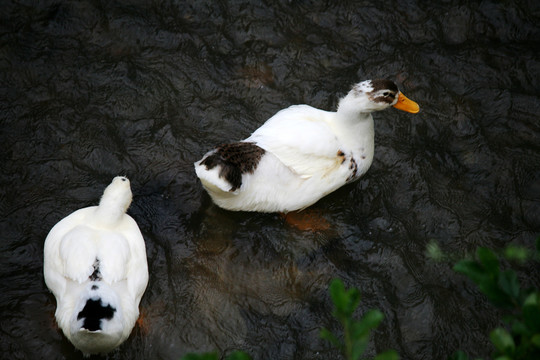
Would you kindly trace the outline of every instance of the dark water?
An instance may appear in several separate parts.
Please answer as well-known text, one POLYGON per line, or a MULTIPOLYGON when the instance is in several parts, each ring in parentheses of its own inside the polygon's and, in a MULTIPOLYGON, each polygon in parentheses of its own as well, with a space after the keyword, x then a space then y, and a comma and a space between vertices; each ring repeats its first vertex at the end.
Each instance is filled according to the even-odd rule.
MULTIPOLYGON (((54 326, 55 300, 42 282, 42 249, 45 236, 55 223, 76 209, 96 204, 105 186, 117 175, 128 175, 135 197, 129 213, 137 220, 146 240, 150 277, 149 285, 141 303, 148 328, 137 330, 109 359, 177 359, 190 351, 243 349, 257 359, 340 359, 340 355, 318 336, 320 327, 338 328, 332 317, 327 285, 334 276, 361 290, 363 298, 357 316, 371 308, 380 308, 386 318, 374 335, 368 354, 394 347, 404 359, 443 359, 459 348, 475 356, 489 356, 488 330, 497 325, 499 313, 461 276, 454 274, 450 264, 429 262, 425 256, 426 243, 435 238, 445 251, 463 253, 481 245, 498 248, 510 243, 530 245, 540 232, 540 4, 536 1, 488 1, 466 5, 452 0, 428 5, 413 1, 386 2, 310 1, 273 2, 209 1, 178 2, 156 1, 3 1, 0 14, 1 122, 0 232, 0 357, 12 359, 63 359, 82 358, 54 326), (192 163, 215 144, 245 138, 279 109, 302 102, 330 111, 355 81, 379 77, 394 78, 404 93, 422 106, 417 116, 393 110, 375 114, 376 152, 373 166, 362 179, 335 192, 313 206, 333 225, 330 231, 315 234, 288 227, 277 214, 230 213, 214 206, 194 175, 192 163)), ((538 266, 521 267, 520 278, 524 284, 540 286, 538 266)))

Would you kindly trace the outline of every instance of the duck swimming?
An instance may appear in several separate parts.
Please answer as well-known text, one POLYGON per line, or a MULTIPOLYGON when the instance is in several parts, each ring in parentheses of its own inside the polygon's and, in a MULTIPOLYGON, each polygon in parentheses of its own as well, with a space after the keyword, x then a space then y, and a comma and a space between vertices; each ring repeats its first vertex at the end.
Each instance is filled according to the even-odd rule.
POLYGON ((197 175, 214 202, 222 208, 238 211, 278 212, 285 213, 306 208, 342 186, 358 179, 370 168, 374 154, 374 126, 372 112, 383 110, 391 106, 412 113, 419 112, 419 105, 404 96, 391 80, 368 80, 356 84, 344 98, 340 99, 336 112, 325 111, 306 105, 294 105, 278 112, 247 138, 242 141, 221 145, 205 154, 202 159, 194 164, 197 175))
POLYGON ((45 283, 55 296, 57 304, 55 315, 58 325, 72 344, 86 355, 110 352, 128 338, 139 316, 139 304, 148 282, 148 269, 146 255, 145 242, 137 224, 126 212, 132 200, 132 194, 129 179, 120 176, 115 178, 105 190, 98 206, 89 207, 77 210, 57 223, 51 230, 46 238, 44 246, 44 273, 45 283))

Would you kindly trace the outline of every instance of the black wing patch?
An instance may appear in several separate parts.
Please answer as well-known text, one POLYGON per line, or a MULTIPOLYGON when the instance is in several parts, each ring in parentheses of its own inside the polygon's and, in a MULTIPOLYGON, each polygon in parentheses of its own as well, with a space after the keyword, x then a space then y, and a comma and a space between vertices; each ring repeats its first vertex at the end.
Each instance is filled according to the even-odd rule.
POLYGON ((262 157, 265 153, 265 150, 261 148, 254 143, 250 142, 237 142, 235 143, 221 145, 217 147, 215 152, 205 158, 201 161, 201 165, 205 165, 206 169, 210 170, 217 166, 221 167, 219 174, 220 177, 225 179, 231 186, 230 191, 234 191, 242 186, 242 175, 245 173, 253 173, 257 167, 262 157))

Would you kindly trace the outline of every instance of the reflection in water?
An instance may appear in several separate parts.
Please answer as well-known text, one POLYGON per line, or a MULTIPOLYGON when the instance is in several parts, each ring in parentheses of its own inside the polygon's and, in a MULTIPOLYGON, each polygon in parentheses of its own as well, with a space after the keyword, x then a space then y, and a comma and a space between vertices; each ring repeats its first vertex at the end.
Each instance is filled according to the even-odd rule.
MULTIPOLYGON (((137 330, 109 359, 176 359, 190 351, 244 349, 258 359, 340 359, 340 355, 317 336, 321 326, 336 330, 326 286, 336 276, 362 291, 359 313, 378 307, 386 316, 374 337, 368 354, 394 347, 404 359, 442 359, 460 347, 474 357, 489 354, 487 331, 498 324, 497 315, 477 291, 447 264, 435 264, 424 259, 425 245, 435 238, 444 250, 462 253, 480 245, 499 247, 511 242, 528 244, 540 233, 540 131, 537 124, 539 62, 533 44, 540 34, 538 4, 489 2, 457 6, 450 3, 418 6, 415 2, 356 4, 349 2, 313 3, 309 1, 275 4, 240 2, 112 2, 33 3, 4 5, 0 40, 2 92, 0 141, 4 147, 1 177, 0 308, 2 312, 0 350, 14 359, 55 358, 82 358, 53 324, 55 302, 42 279, 43 240, 51 227, 73 210, 93 204, 113 175, 129 175, 135 198, 129 213, 138 223, 146 240, 150 280, 141 304, 146 326, 137 330), (358 80, 390 76, 423 110, 413 117, 396 111, 375 114, 376 144, 374 163, 364 178, 322 199, 314 206, 333 227, 327 232, 307 233, 287 226, 277 214, 231 213, 213 206, 194 174, 192 163, 216 144, 245 138, 279 109, 302 102, 325 110, 335 110, 336 101, 358 80)), ((540 284, 537 267, 521 271, 524 284, 540 284)))

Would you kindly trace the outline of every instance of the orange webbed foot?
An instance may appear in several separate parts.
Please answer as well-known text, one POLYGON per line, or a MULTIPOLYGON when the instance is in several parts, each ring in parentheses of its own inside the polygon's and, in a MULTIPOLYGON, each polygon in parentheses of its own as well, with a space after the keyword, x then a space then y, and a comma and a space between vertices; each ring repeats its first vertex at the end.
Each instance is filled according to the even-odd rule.
POLYGON ((307 210, 289 212, 285 214, 281 212, 281 215, 284 219, 286 223, 300 230, 305 231, 310 231, 314 232, 325 231, 329 230, 331 226, 329 222, 316 210, 305 209, 307 210))

